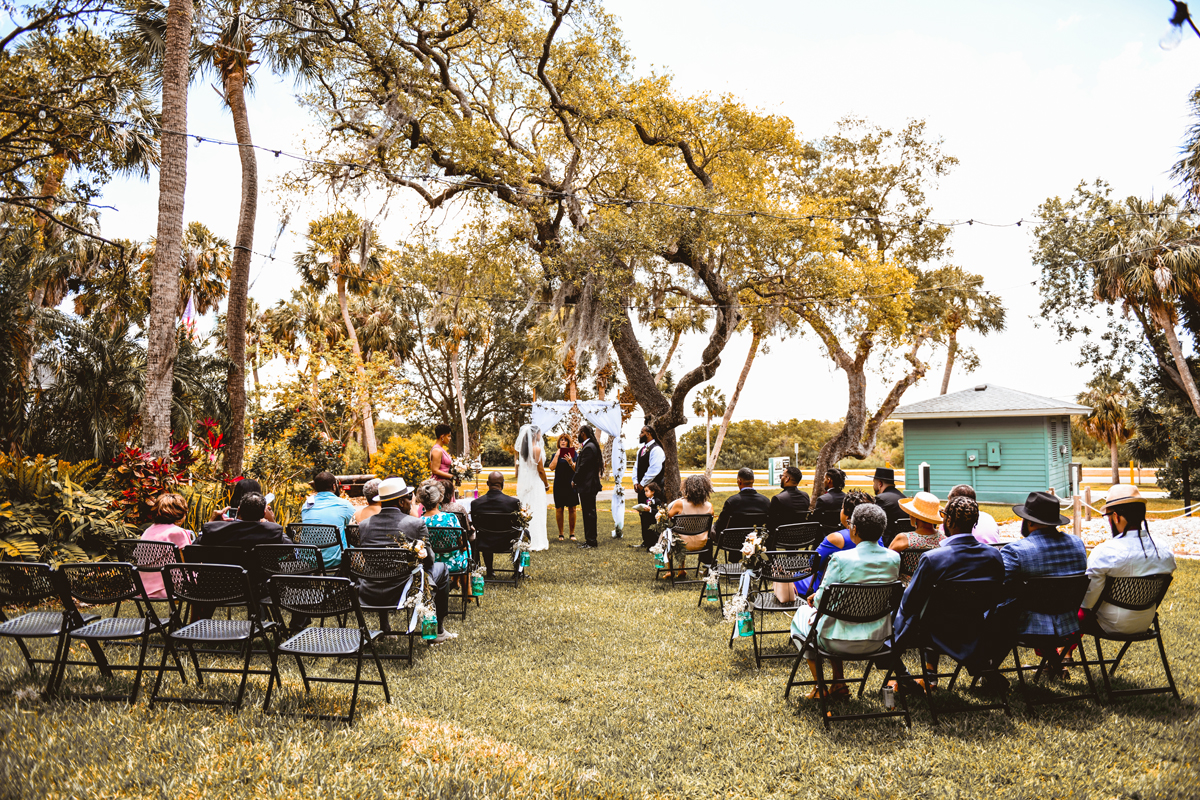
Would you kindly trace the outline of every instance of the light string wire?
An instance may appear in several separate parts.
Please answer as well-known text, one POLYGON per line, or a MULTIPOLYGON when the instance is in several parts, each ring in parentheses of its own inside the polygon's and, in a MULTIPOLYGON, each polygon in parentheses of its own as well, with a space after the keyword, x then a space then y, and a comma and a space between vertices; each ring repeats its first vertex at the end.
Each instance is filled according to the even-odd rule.
MULTIPOLYGON (((350 177, 358 177, 357 173, 370 173, 385 179, 423 180, 465 189, 478 188, 493 191, 503 189, 522 196, 545 200, 563 199, 566 193, 532 191, 521 186, 500 182, 488 182, 470 178, 457 180, 434 174, 411 174, 393 173, 377 167, 351 162, 315 158, 276 147, 258 144, 243 145, 237 142, 207 135, 157 128, 139 122, 114 118, 73 109, 66 109, 21 97, 0 93, 1 98, 44 110, 51 109, 57 113, 81 116, 125 128, 142 129, 152 133, 182 136, 194 140, 196 145, 207 143, 222 146, 249 147, 261 152, 327 168, 342 168, 351 172, 350 177)), ((836 223, 853 222, 879 223, 895 214, 858 215, 802 214, 794 216, 753 210, 724 211, 707 207, 653 200, 582 195, 575 193, 574 197, 583 205, 632 208, 636 206, 664 208, 693 214, 702 213, 717 217, 761 219, 815 225, 817 220, 836 223)), ((1177 216, 1193 213, 1194 209, 1186 207, 1175 211, 1103 214, 1092 217, 1057 215, 1052 216, 1036 215, 1007 223, 997 223, 973 218, 959 219, 917 218, 916 225, 930 224, 945 227, 975 226, 998 228, 1019 227, 1026 222, 1091 222, 1139 217, 1177 216)))

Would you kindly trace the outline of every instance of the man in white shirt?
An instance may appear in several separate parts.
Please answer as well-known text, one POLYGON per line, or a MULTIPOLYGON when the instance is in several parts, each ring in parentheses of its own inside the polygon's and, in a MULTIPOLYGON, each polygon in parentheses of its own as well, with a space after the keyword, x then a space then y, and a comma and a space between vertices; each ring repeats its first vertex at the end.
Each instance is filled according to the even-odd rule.
POLYGON ((1133 611, 1106 604, 1096 607, 1108 578, 1141 576, 1173 573, 1176 567, 1175 559, 1168 546, 1154 541, 1145 522, 1146 505, 1135 485, 1114 484, 1109 491, 1104 510, 1114 537, 1097 545, 1088 557, 1087 569, 1090 585, 1082 603, 1085 614, 1085 630, 1093 624, 1088 618, 1094 613, 1094 622, 1103 632, 1129 634, 1145 632, 1153 620, 1156 609, 1133 611))
MULTIPOLYGON (((998 525, 994 517, 987 512, 978 510, 978 520, 972 532, 976 540, 985 544, 995 544, 1000 542, 998 525)), ((977 501, 975 490, 969 485, 963 484, 954 487, 948 495, 947 502, 956 497, 965 497, 973 501, 977 501)))
MULTIPOLYGON (((641 430, 639 436, 640 447, 637 455, 634 486, 639 504, 644 504, 648 501, 643 488, 652 481, 662 485, 664 451, 658 442, 656 433, 652 426, 646 424, 641 430)), ((654 524, 654 515, 647 511, 639 511, 642 533, 642 543, 631 546, 648 549, 657 543, 657 535, 651 529, 654 524)))

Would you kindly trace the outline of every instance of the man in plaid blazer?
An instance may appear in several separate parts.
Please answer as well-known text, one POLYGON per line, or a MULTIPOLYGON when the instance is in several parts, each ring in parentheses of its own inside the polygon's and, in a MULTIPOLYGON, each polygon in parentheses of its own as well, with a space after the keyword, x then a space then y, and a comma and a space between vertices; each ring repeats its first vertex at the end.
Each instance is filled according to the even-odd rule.
MULTIPOLYGON (((1058 497, 1044 492, 1034 492, 1029 495, 1025 504, 1013 507, 1013 512, 1026 521, 1022 530, 1029 529, 1022 539, 1009 544, 1000 550, 1005 569, 1004 585, 1008 599, 1013 599, 1025 578, 1073 575, 1085 572, 1087 565, 1086 549, 1080 538, 1057 529, 1071 521, 1059 513, 1058 497)), ((1016 634, 1020 636, 1064 636, 1080 631, 1077 612, 1071 611, 1056 615, 1022 612, 1016 620, 1016 634)))

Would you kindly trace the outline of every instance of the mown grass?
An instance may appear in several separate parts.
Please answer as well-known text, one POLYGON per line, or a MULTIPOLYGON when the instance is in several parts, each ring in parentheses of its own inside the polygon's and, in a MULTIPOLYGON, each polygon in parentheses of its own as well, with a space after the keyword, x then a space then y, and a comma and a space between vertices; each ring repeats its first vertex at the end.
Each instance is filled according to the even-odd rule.
MULTIPOLYGON (((264 679, 254 679, 244 711, 99 703, 0 698, 0 797, 596 797, 851 797, 1148 798, 1195 797, 1200 778, 1197 703, 1200 680, 1200 623, 1194 610, 1200 594, 1200 563, 1182 562, 1163 613, 1168 652, 1184 702, 1153 695, 1099 707, 1086 703, 1047 709, 1035 721, 1017 700, 1012 720, 998 712, 952 717, 936 728, 918 703, 911 732, 893 720, 842 724, 827 735, 809 701, 782 698, 789 661, 756 669, 748 642, 727 646, 730 627, 713 608, 696 608, 696 590, 652 586, 649 555, 623 547, 638 531, 632 517, 624 543, 605 539, 597 552, 554 543, 548 553, 535 553, 530 580, 519 591, 489 586, 480 608, 450 625, 462 637, 438 648, 420 648, 415 666, 388 665, 394 703, 386 705, 378 688, 365 689, 354 727, 261 714, 264 679)), ((349 687, 317 687, 315 701, 305 701, 294 664, 282 662, 285 684, 280 711, 347 709, 349 687)), ((32 686, 12 643, 0 644, 0 690, 32 686)), ((1156 663, 1144 649, 1122 666, 1123 681, 1140 682, 1156 663)), ((67 685, 82 691, 98 683, 96 673, 70 672, 67 685)), ((352 675, 352 665, 322 662, 316 672, 352 675)), ((232 680, 216 677, 221 693, 232 695, 232 680)))

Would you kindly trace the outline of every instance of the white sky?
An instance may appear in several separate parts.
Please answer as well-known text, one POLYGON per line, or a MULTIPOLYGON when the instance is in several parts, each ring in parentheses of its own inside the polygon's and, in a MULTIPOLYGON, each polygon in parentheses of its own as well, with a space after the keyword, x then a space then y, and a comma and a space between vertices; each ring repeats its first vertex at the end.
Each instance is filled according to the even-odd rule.
MULTIPOLYGON (((618 17, 641 70, 670 71, 681 93, 732 93, 761 110, 789 115, 802 137, 815 138, 831 133, 840 117, 856 113, 884 126, 901 127, 909 118, 922 118, 961 164, 932 196, 935 217, 1007 222, 1030 217, 1046 196, 1069 194, 1079 180, 1103 177, 1120 196, 1160 194, 1173 190, 1168 174, 1189 123, 1187 97, 1200 81, 1200 41, 1190 34, 1176 51, 1157 47, 1172 8, 1170 2, 1014 2, 994 3, 783 0, 736 4, 723 0, 608 0, 605 7, 618 17)), ((1051 329, 1035 327, 1038 269, 1030 262, 1031 224, 1017 228, 959 227, 952 237, 953 262, 985 276, 985 288, 1002 296, 1010 314, 1007 333, 973 342, 983 362, 975 374, 954 373, 950 391, 988 382, 1054 397, 1074 397, 1090 374, 1073 366, 1074 347, 1057 343, 1051 329)), ((734 418, 840 418, 845 412, 845 382, 810 336, 779 342, 756 360, 734 418)), ((232 241, 236 226, 240 173, 235 148, 204 144, 190 150, 186 220, 198 219, 232 241)), ((308 118, 295 102, 290 82, 277 82, 263 70, 249 113, 256 143, 299 150, 308 118)), ((147 239, 155 232, 157 178, 149 182, 118 181, 109 186, 104 200, 119 210, 103 212, 105 235, 147 239)), ((273 261, 254 258, 251 294, 264 306, 286 296, 297 280, 290 260, 309 218, 303 211, 288 224, 273 261)), ((254 250, 270 250, 283 206, 272 182, 294 162, 259 155, 261 194, 254 250)), ((190 90, 189 129, 195 134, 233 139, 231 121, 211 87, 197 84, 190 90)), ((714 383, 730 396, 747 350, 749 337, 738 337, 728 346, 714 383)), ((411 205, 393 202, 382 230, 393 239, 407 235, 416 219, 411 205)), ((906 403, 938 393, 944 360, 937 355, 926 378, 907 392, 906 403)), ((694 364, 704 338, 686 339, 672 368, 677 376, 694 364)), ((380 207, 364 202, 358 212, 373 217, 380 207)), ((871 399, 883 397, 884 383, 876 380, 871 399)))

